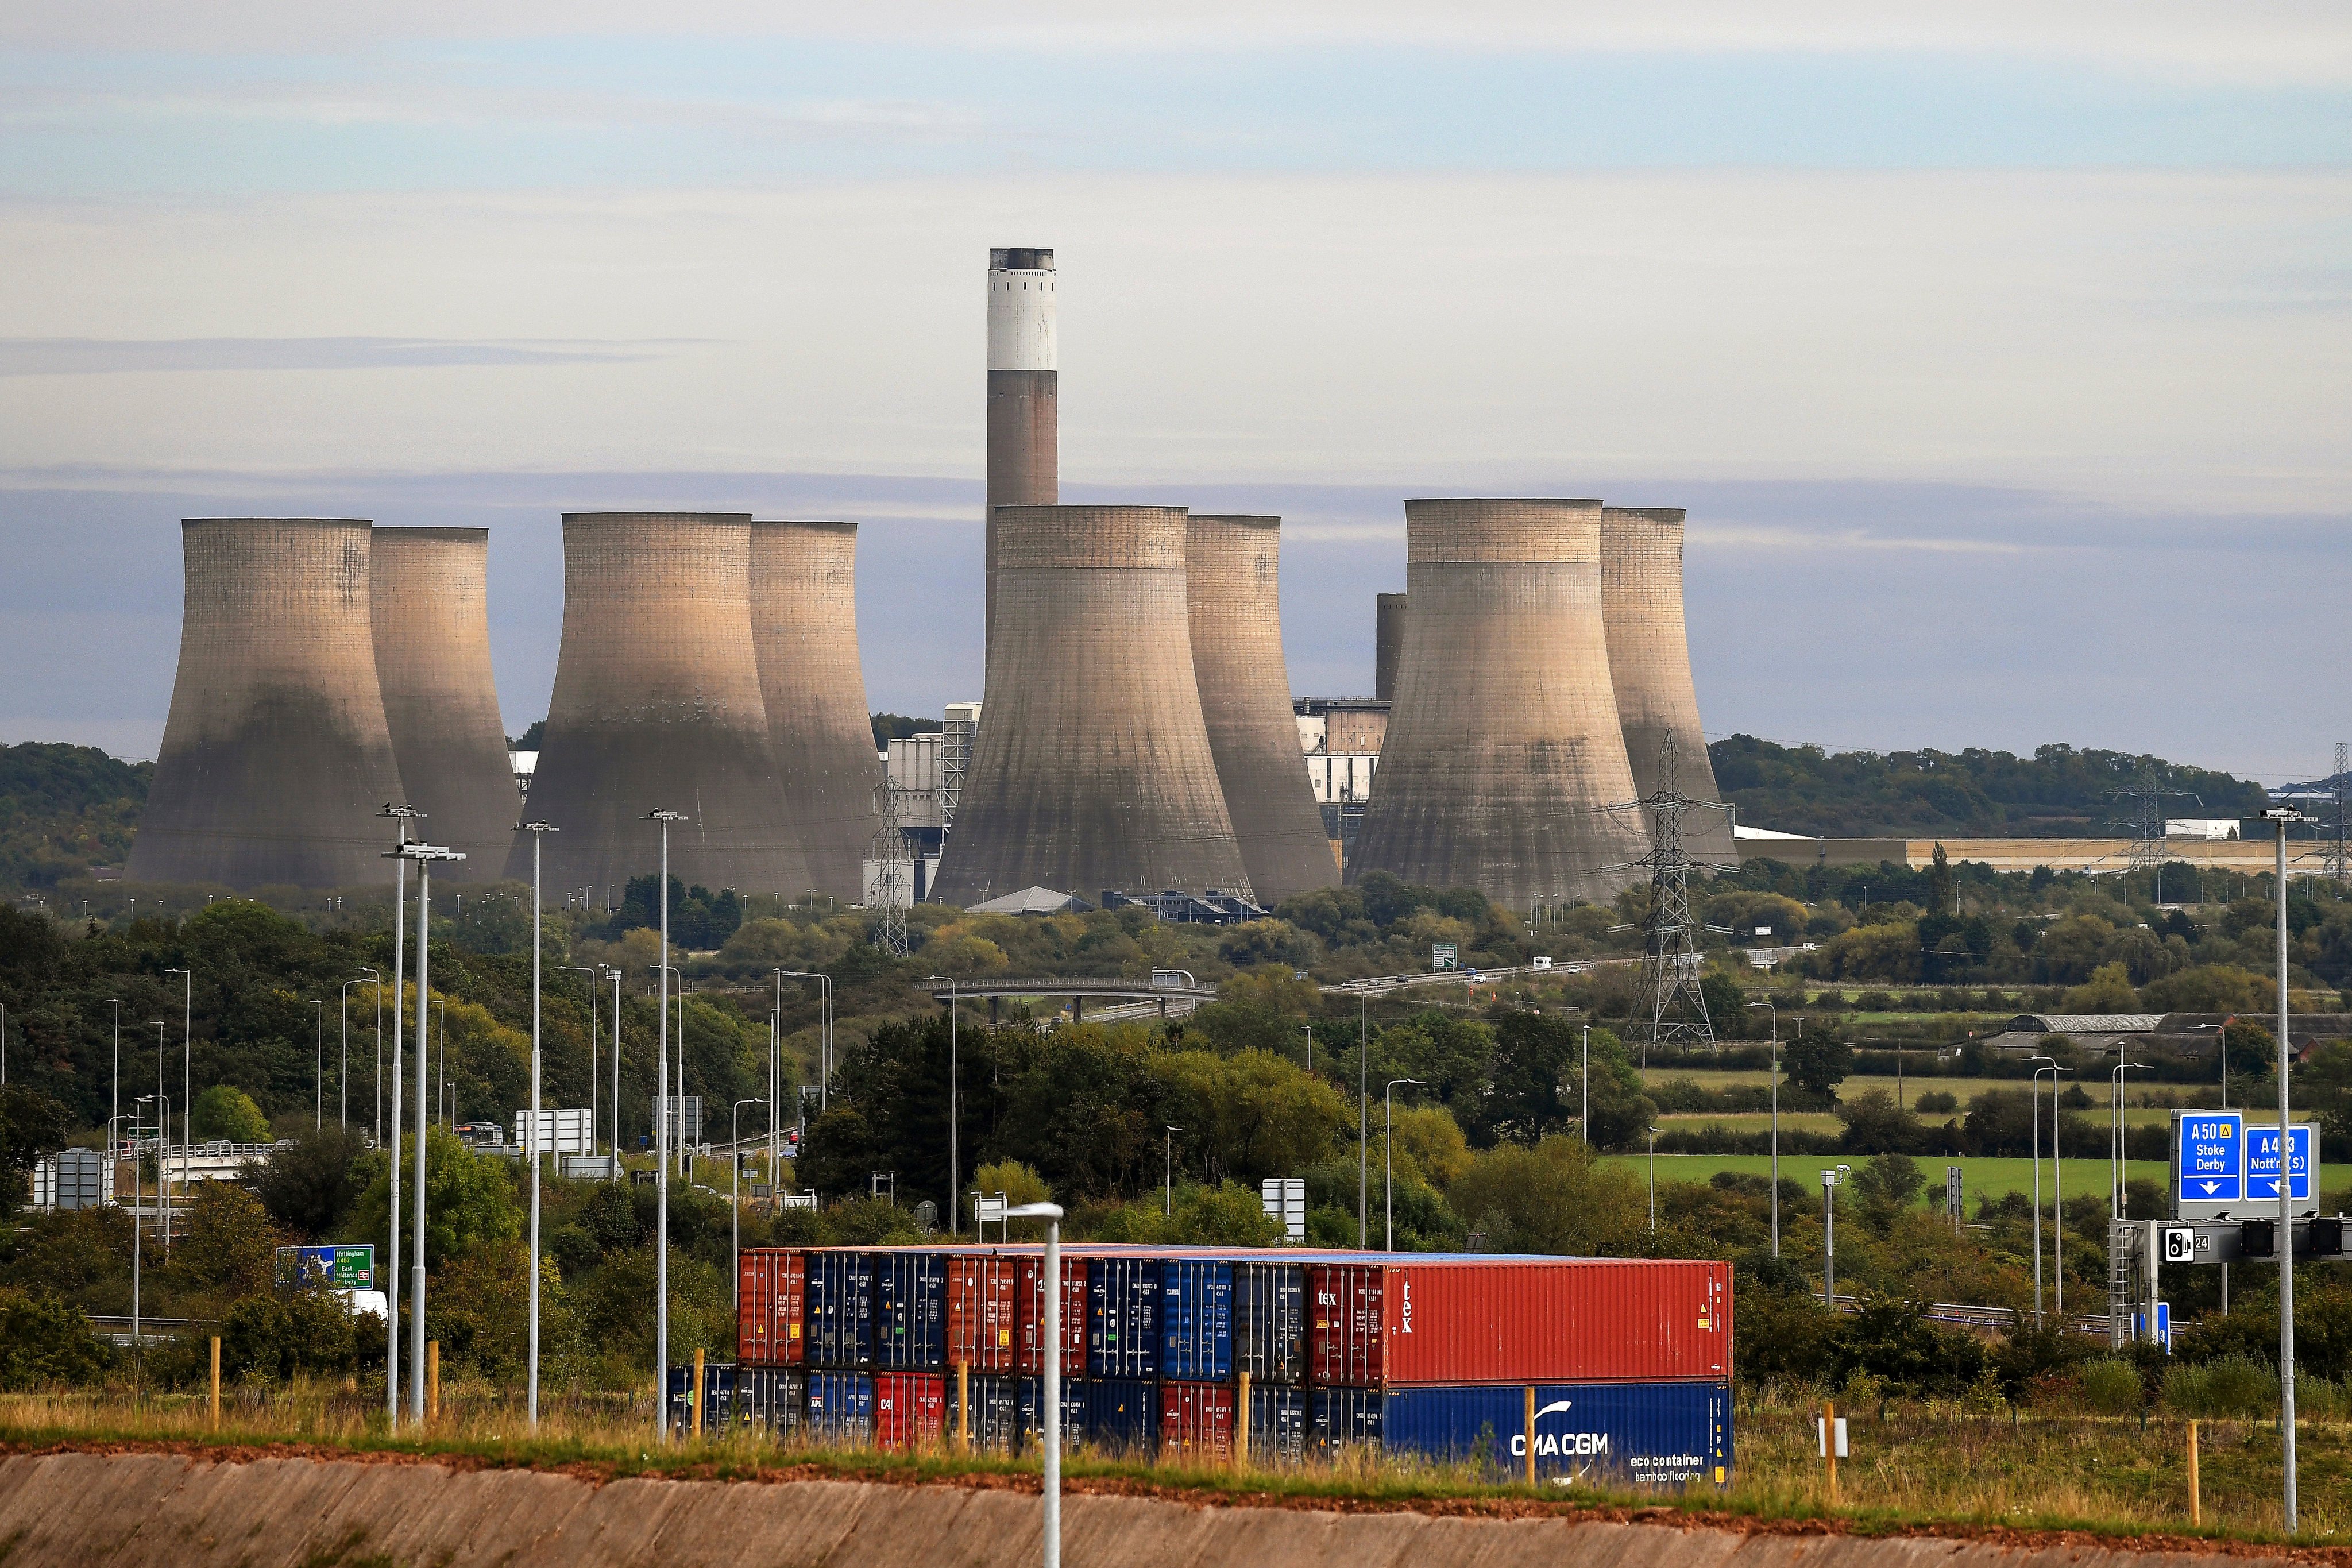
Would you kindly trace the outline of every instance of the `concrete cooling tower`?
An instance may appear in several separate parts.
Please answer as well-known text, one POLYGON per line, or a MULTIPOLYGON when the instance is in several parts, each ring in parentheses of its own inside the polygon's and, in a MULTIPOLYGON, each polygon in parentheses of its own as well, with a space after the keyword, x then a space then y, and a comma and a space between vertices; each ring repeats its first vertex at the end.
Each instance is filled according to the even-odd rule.
POLYGON ((372 619, 375 663, 394 754, 412 805, 427 814, 421 834, 432 842, 463 851, 469 858, 444 868, 443 875, 463 881, 489 881, 502 875, 521 811, 492 674, 487 606, 488 531, 479 528, 378 528, 372 532, 372 619))
POLYGON ((864 900, 862 867, 875 831, 874 792, 882 778, 865 691, 857 637, 855 591, 856 524, 835 521, 761 521, 751 523, 750 589, 753 640, 785 812, 798 829, 814 887, 850 903, 864 900))
MULTIPOLYGON (((670 830, 671 872, 685 884, 793 897, 814 886, 779 784, 755 650, 750 599, 751 527, 748 514, 635 512, 565 514, 565 607, 558 669, 529 804, 530 814, 559 829, 545 838, 545 884, 551 891, 582 889, 616 898, 630 877, 653 872, 658 860, 657 826, 641 819, 656 807, 677 810, 689 818, 670 830)), ((509 876, 530 874, 530 843, 519 840, 509 861, 509 876)))
POLYGON ((1601 501, 1548 500, 1407 500, 1409 614, 1381 767, 1357 844, 1354 875, 1375 869, 1434 888, 1476 887, 1500 906, 1523 910, 1540 901, 1606 899, 1633 879, 1600 868, 1631 861, 1645 850, 1637 821, 1605 808, 1635 797, 1613 695, 1603 621, 1600 560, 1601 501))
POLYGON ((1403 594, 1380 594, 1376 599, 1376 669, 1375 696, 1377 700, 1393 702, 1395 695, 1396 676, 1403 644, 1407 595, 1403 594))
MULTIPOLYGON (((1681 794, 1704 800, 1719 799, 1703 733, 1689 658, 1683 584, 1685 510, 1608 507, 1601 514, 1601 550, 1602 604, 1612 677, 1626 749, 1638 795, 1647 795, 1660 787, 1659 764, 1662 741, 1674 736, 1675 786, 1681 794)), ((1703 860, 1731 864, 1738 858, 1726 815, 1704 811, 1685 818, 1685 852, 1703 860)))
POLYGON ((1281 638, 1278 592, 1279 518, 1192 514, 1187 522, 1186 585, 1193 670, 1216 770, 1245 868, 1259 901, 1269 905, 1297 893, 1339 885, 1339 875, 1302 759, 1281 638))
POLYGON ((1051 506, 1058 501, 1057 320, 1055 251, 1038 248, 1000 248, 990 251, 987 342, 986 574, 984 611, 989 647, 992 647, 997 549, 996 506, 1051 506))
POLYGON ((940 873, 939 898, 961 906, 1038 884, 1096 900, 1104 889, 1246 890, 1250 884, 1219 782, 1191 657, 1186 595, 1186 511, 1181 508, 1134 506, 1022 506, 996 508, 998 632, 988 665, 986 713, 940 873))
POLYGON ((371 524, 365 521, 308 519, 193 519, 184 521, 184 596, 183 637, 173 694, 148 801, 127 868, 129 879, 143 882, 211 882, 241 889, 283 884, 325 889, 379 881, 383 868, 379 854, 393 839, 376 813, 404 795, 380 691, 371 622, 371 524))

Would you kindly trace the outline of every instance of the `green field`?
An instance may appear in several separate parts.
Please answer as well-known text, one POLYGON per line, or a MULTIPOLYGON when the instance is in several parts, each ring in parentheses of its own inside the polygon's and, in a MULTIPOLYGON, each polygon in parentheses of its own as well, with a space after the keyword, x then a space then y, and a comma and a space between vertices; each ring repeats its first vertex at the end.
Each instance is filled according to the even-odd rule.
MULTIPOLYGON (((1956 1163, 1963 1168, 1964 1191, 1972 1213, 1976 1198, 2011 1193, 2032 1194, 2033 1160, 2026 1158, 1985 1158, 1919 1156, 1916 1162, 1927 1175, 1929 1194, 1938 1193, 1945 1165, 1956 1163)), ((1718 1171, 1734 1171, 1769 1178, 1772 1163, 1770 1155, 1660 1155, 1655 1156, 1657 1179, 1705 1184, 1718 1171)), ((2068 1158, 2059 1177, 2067 1194, 2105 1194, 2111 1170, 2107 1161, 2068 1158)), ((1836 1156, 1782 1154, 1781 1175, 1817 1192, 1821 1172, 1841 1162, 1836 1156)), ((2134 1161, 2126 1163, 2126 1178, 2153 1181, 2160 1185, 2168 1179, 2168 1167, 2163 1162, 2134 1161)), ((1647 1155, 1606 1155, 1603 1163, 1627 1165, 1638 1175, 1647 1174, 1647 1155)), ((2042 1174, 2045 1205, 2049 1200, 2053 1175, 2051 1162, 2044 1160, 2042 1174)), ((2323 1167, 2323 1189, 2344 1175, 2329 1178, 2323 1167)), ((1845 1163, 1860 1163, 1857 1157, 1846 1156, 1845 1163)))
MULTIPOLYGON (((1899 1089, 1904 1104, 1911 1105, 1920 1092, 1937 1091, 1954 1095, 1963 1111, 1975 1097, 1989 1090, 2021 1090, 2029 1088, 2029 1080, 1907 1075, 1899 1082, 1891 1077, 1856 1075, 1839 1086, 1842 1096, 1879 1089, 1895 1095, 1899 1089)), ((1644 1076, 1647 1083, 1656 1084, 1685 1078, 1707 1089, 1770 1084, 1769 1070, 1653 1068, 1644 1076)), ((2136 1101, 2145 1094, 2179 1100, 2180 1106, 2202 1109, 2219 1097, 2217 1085, 2167 1084, 2150 1087, 2136 1082, 2127 1085, 2127 1097, 2136 1101)), ((2080 1079, 2095 1110, 2105 1110, 2110 1087, 2105 1072, 2080 1079)), ((2164 1120, 2166 1108, 2134 1105, 2126 1111, 2153 1110, 2157 1121, 2164 1120)), ((2233 1100, 2243 1100, 2243 1083, 2233 1084, 2233 1100)), ((2091 1113, 2077 1108, 2079 1115, 2091 1113)))

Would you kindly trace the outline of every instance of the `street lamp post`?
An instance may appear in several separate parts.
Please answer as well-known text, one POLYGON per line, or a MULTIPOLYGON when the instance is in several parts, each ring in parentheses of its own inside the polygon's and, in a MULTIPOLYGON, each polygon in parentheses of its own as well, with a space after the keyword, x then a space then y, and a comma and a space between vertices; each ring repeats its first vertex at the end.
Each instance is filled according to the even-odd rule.
POLYGON ((2068 1067, 2053 1070, 2052 1094, 2053 1101, 2053 1259, 2054 1310, 2063 1324, 2063 1228, 2062 1135, 2055 1079, 2059 1072, 2074 1073, 2077 1070, 2068 1067))
MULTIPOLYGON (((370 976, 374 1002, 375 1022, 375 1102, 373 1135, 378 1146, 382 1146, 383 1131, 382 1120, 383 1100, 382 1068, 383 1061, 383 1019, 381 975, 377 970, 369 966, 355 966, 355 973, 370 976)), ((347 1084, 344 1099, 347 1106, 347 1084)))
POLYGON ((558 830, 543 820, 523 823, 521 830, 532 835, 532 923, 530 1081, 528 1139, 523 1152, 530 1163, 530 1209, 529 1250, 528 1420, 532 1428, 538 1426, 540 1382, 541 1173, 541 952, 543 901, 541 874, 544 835, 558 830))
POLYGON ((120 1120, 120 1012, 121 1004, 120 998, 104 999, 112 1006, 112 1040, 111 1092, 110 1130, 114 1120, 120 1120))
POLYGON ((948 1194, 950 1235, 959 1234, 960 1219, 957 1214, 960 1174, 960 1152, 958 1140, 959 1078, 957 1006, 957 983, 954 977, 936 974, 927 977, 929 982, 944 981, 950 985, 950 1073, 949 1110, 950 1180, 948 1194))
POLYGON ((623 972, 617 965, 609 970, 614 998, 613 1008, 614 1027, 612 1061, 611 1128, 612 1179, 617 1180, 620 1173, 622 1150, 619 1129, 621 1099, 620 1085, 622 1042, 622 990, 623 972))
POLYGON ((430 872, 436 861, 457 862, 467 858, 463 853, 423 843, 407 843, 395 851, 416 860, 419 871, 419 916, 415 981, 416 1117, 413 1173, 410 1295, 411 1331, 410 1353, 411 1421, 421 1426, 425 1417, 426 1288, 424 1242, 426 1227, 426 1165, 431 1116, 427 1105, 429 1077, 425 1070, 429 1049, 427 999, 430 995, 429 962, 430 872))
POLYGON ((1392 1109, 1393 1089, 1401 1085, 1423 1085, 1425 1081, 1407 1078, 1389 1081, 1384 1095, 1384 1251, 1393 1251, 1392 1109))
POLYGON ((596 1133, 598 1123, 598 1077, 595 1058, 599 1047, 598 1037, 597 971, 593 966, 556 965, 557 972, 578 972, 587 976, 586 986, 591 1004, 591 1012, 589 1079, 591 1089, 590 1149, 587 1152, 592 1156, 595 1153, 596 1133))
POLYGON ((660 841, 658 889, 660 962, 656 974, 660 1020, 657 1045, 657 1090, 656 1123, 657 1205, 655 1416, 658 1441, 667 1444, 669 1438, 667 1403, 668 1324, 667 1296, 668 1177, 668 1016, 667 999, 669 943, 668 840, 671 823, 688 820, 683 814, 662 807, 647 814, 645 819, 658 822, 660 841))
MULTIPOLYGON (((393 956, 394 994, 390 1139, 383 1144, 383 1096, 380 984, 378 990, 378 1030, 377 1128, 380 1145, 388 1148, 388 1205, 386 1289, 386 1405, 388 1430, 396 1430, 399 1423, 399 1300, 402 1252, 401 1205, 401 1128, 403 1121, 402 1039, 402 997, 404 958, 405 878, 410 858, 404 853, 409 823, 425 816, 411 805, 387 804, 380 814, 397 821, 396 848, 386 856, 395 859, 394 950, 393 956)), ((423 1122, 418 1123, 418 1138, 423 1138, 423 1122)))
POLYGON ((158 1168, 158 1199, 159 1221, 167 1258, 171 1249, 170 1198, 167 1165, 170 1132, 169 1101, 165 1095, 163 1079, 167 1048, 164 1033, 167 1026, 164 1020, 153 1020, 152 1025, 158 1028, 158 1091, 152 1098, 159 1103, 158 1168))
POLYGON ((741 1152, 740 1146, 740 1111, 743 1105, 766 1102, 761 1099, 756 1097, 735 1101, 730 1112, 730 1168, 732 1176, 730 1211, 730 1249, 733 1260, 730 1274, 734 1281, 734 1304, 740 1314, 740 1218, 741 1152))
MULTIPOLYGON (((184 978, 184 1091, 181 1102, 183 1110, 183 1136, 185 1141, 193 1111, 192 1067, 192 964, 190 968, 166 968, 164 973, 179 973, 184 978)), ((170 1234, 167 1226, 165 1237, 167 1250, 170 1243, 170 1234)))
POLYGON ((1654 1237, 1656 1230, 1656 1193, 1654 1154, 1654 1145, 1658 1129, 1653 1125, 1646 1129, 1648 1142, 1648 1182, 1649 1227, 1651 1235, 1654 1237))
POLYGON ((1590 1040, 1591 1029, 1589 1022, 1581 1026, 1581 1048, 1582 1072, 1580 1096, 1581 1137, 1589 1152, 1591 1144, 1590 1129, 1590 1040))
POLYGON ((1771 1030, 1771 1232, 1773 1254, 1777 1258, 1780 1254, 1780 1177, 1779 1163, 1777 1091, 1780 1074, 1777 1038, 1777 1005, 1769 999, 1763 1002, 1746 1004, 1749 1010, 1760 1006, 1769 1009, 1771 1030))
POLYGON ((1369 1046, 1368 1014, 1369 992, 1360 994, 1360 1083, 1359 1108, 1360 1192, 1359 1195, 1360 1250, 1368 1247, 1368 1066, 1369 1046))
MULTIPOLYGON (((829 1081, 833 1057, 834 1018, 832 983, 830 975, 816 972, 803 972, 780 969, 775 972, 779 978, 796 978, 819 981, 822 986, 822 1003, 820 1045, 820 1116, 829 1108, 829 1081)), ((779 1014, 779 1042, 781 1037, 781 987, 779 983, 777 996, 779 1014)), ((778 1114, 772 1104, 772 1118, 778 1114)))
POLYGON ((1842 1164, 1821 1173, 1824 1197, 1824 1304, 1830 1311, 1835 1312, 1834 1271, 1834 1190, 1840 1181, 1850 1174, 1852 1167, 1842 1164))
POLYGON ((2111 1136, 2111 1212, 2116 1219, 2126 1217, 2127 1195, 2124 1168, 2126 1153, 2126 1138, 2124 1077, 2126 1068, 2137 1067, 2148 1071, 2148 1064, 2132 1064, 2123 1058, 2123 1053, 2119 1050, 2117 1066, 2111 1071, 2113 1115, 2111 1136))
POLYGON ((1163 1217, 1172 1217, 1172 1134, 1181 1127, 1163 1124, 1163 1217))
POLYGON ((2035 1319, 2040 1322, 2043 1314, 2042 1255, 2041 1227, 2042 1214, 2040 1179, 2039 1125, 2039 1082, 2042 1072, 2055 1068, 2054 1058, 2036 1056, 2024 1058, 2030 1062, 2048 1062, 2049 1068, 2036 1068, 2032 1075, 2030 1090, 2032 1128, 2032 1234, 2034 1252, 2035 1319))
POLYGON ((2298 1486, 2295 1427, 2292 1184, 2289 1168, 2292 1142, 2290 1077, 2291 1064, 2286 844, 2290 825, 2315 819, 2289 806, 2265 809, 2263 816, 2275 824, 2276 861, 2275 865, 2278 1085, 2279 1213, 2276 1225, 2281 1329, 2279 1373, 2281 1380, 2280 1426, 2283 1446, 2283 1501, 2284 1528, 2290 1536, 2297 1530, 2298 1486))
POLYGON ((1043 1264, 1045 1307, 1043 1415, 1043 1568, 1060 1568, 1061 1421, 1062 1304, 1059 1224, 1065 1211, 1050 1202, 1017 1205, 1005 1211, 1006 1219, 1044 1219, 1048 1225, 1043 1264))

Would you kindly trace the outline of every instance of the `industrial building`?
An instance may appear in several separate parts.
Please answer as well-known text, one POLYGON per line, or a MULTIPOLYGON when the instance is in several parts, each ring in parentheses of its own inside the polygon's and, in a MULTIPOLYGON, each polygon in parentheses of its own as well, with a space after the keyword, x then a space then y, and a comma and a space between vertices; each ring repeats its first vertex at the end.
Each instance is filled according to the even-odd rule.
MULTIPOLYGON (((751 521, 748 514, 671 512, 566 513, 563 524, 566 593, 558 669, 530 793, 530 814, 559 829, 544 838, 544 883, 552 894, 570 889, 617 890, 655 864, 656 831, 646 814, 662 808, 685 814, 670 833, 670 871, 680 882, 794 898, 817 886, 785 802, 766 712, 751 610, 751 521)), ((530 847, 518 844, 508 875, 529 878, 530 847)))
POLYGON ((1293 702, 1294 719, 1312 794, 1321 816, 1324 831, 1344 871, 1351 868, 1361 821, 1371 795, 1391 704, 1383 700, 1300 698, 1293 702))
POLYGON ((1058 503, 1057 279, 1053 249, 1013 247, 991 250, 988 274, 986 466, 987 529, 983 655, 994 646, 997 506, 1049 506, 1058 503))
POLYGON ((754 521, 751 531, 750 603, 759 678, 785 813, 797 831, 807 862, 810 887, 846 901, 864 901, 862 867, 877 828, 876 792, 884 775, 875 749, 857 640, 855 588, 856 524, 838 521, 754 521))
POLYGON ((996 627, 987 665, 985 712, 940 868, 939 898, 961 906, 1035 885, 1090 897, 1108 889, 1250 891, 1249 880, 1222 790, 1195 679, 1188 630, 1186 509, 1146 506, 1006 506, 993 509, 996 627))
POLYGON ((480 528, 376 528, 371 537, 371 597, 374 655, 385 718, 409 804, 427 814, 423 836, 467 857, 441 869, 443 877, 467 882, 492 881, 503 874, 522 805, 509 758, 491 664, 488 611, 488 531, 480 528))
MULTIPOLYGON (((1672 740, 1675 791, 1709 803, 1719 798, 1704 738, 1690 664, 1684 594, 1685 510, 1605 507, 1601 519, 1601 602, 1612 681, 1636 795, 1646 798, 1664 785, 1659 765, 1664 744, 1672 740)), ((1698 811, 1685 818, 1684 849, 1700 862, 1737 863, 1727 812, 1698 811)))
POLYGON ((1475 888, 1504 907, 1611 897, 1630 880, 1622 868, 1645 850, 1639 826, 1607 808, 1635 797, 1612 686, 1601 600, 1600 500, 1478 499, 1406 502, 1410 605, 1379 777, 1363 825, 1352 876, 1380 868, 1416 885, 1475 888))
POLYGON ((376 813, 404 795, 378 678, 372 618, 370 522, 362 520, 214 518, 184 521, 184 600, 182 642, 172 702, 146 805, 126 872, 136 882, 329 888, 377 880, 387 835, 376 813))
POLYGON ((1278 593, 1279 518, 1193 513, 1187 522, 1186 586, 1193 672, 1225 803, 1255 897, 1268 906, 1296 894, 1339 885, 1340 869, 1313 796, 1297 768, 1297 738, 1281 638, 1278 593))

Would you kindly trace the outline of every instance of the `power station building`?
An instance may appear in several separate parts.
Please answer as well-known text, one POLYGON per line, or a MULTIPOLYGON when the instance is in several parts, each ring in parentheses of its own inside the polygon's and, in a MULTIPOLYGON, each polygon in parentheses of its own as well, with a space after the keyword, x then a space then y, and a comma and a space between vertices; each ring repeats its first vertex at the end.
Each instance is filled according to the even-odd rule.
POLYGON ((1194 513, 1187 521, 1186 587, 1192 669, 1223 795, 1256 901, 1269 906, 1291 895, 1338 885, 1340 872, 1312 791, 1298 763, 1299 747, 1281 637, 1278 589, 1279 518, 1194 513))
POLYGON ((362 520, 215 518, 184 521, 184 596, 183 633, 173 699, 146 806, 125 873, 132 880, 152 883, 216 883, 240 889, 278 885, 327 889, 378 880, 387 834, 376 813, 404 793, 378 679, 372 619, 370 523, 362 520))
POLYGON ((987 350, 985 648, 992 648, 997 556, 997 506, 1049 506, 1058 503, 1057 310, 1055 252, 1049 248, 1014 247, 992 249, 988 274, 987 350))
MULTIPOLYGON (((558 668, 530 798, 530 815, 558 828, 544 840, 544 881, 551 893, 580 889, 611 897, 656 863, 656 825, 643 818, 656 808, 685 815, 670 830, 670 871, 680 882, 792 897, 818 886, 785 801, 763 696, 751 607, 752 521, 747 513, 609 512, 564 515, 564 616, 558 668)), ((509 877, 530 877, 530 846, 519 843, 508 863, 509 877)))
POLYGON ((1619 867, 1644 852, 1639 826, 1607 808, 1635 797, 1610 672, 1601 574, 1601 501, 1537 499, 1407 500, 1408 614, 1378 776, 1358 842, 1354 874, 1378 868, 1421 886, 1476 888, 1507 908, 1612 896, 1631 879, 1619 867))
POLYGON ((750 594, 754 648, 783 805, 803 845, 812 887, 845 902, 863 901, 861 868, 876 830, 875 793, 883 777, 866 701, 857 637, 855 587, 856 524, 838 521, 761 521, 751 523, 750 594))
POLYGON ((938 897, 961 907, 1037 885, 1094 900, 1105 889, 1247 892, 1251 884, 1223 795, 1195 678, 1188 629, 1186 509, 1146 506, 1005 506, 993 509, 996 627, 987 664, 985 715, 940 868, 938 897))
POLYGON ((476 528, 376 528, 372 532, 371 594, 373 648, 383 709, 407 803, 427 814, 416 834, 467 856, 441 873, 462 881, 488 881, 501 877, 514 841, 520 806, 492 670, 488 616, 488 531, 476 528))

